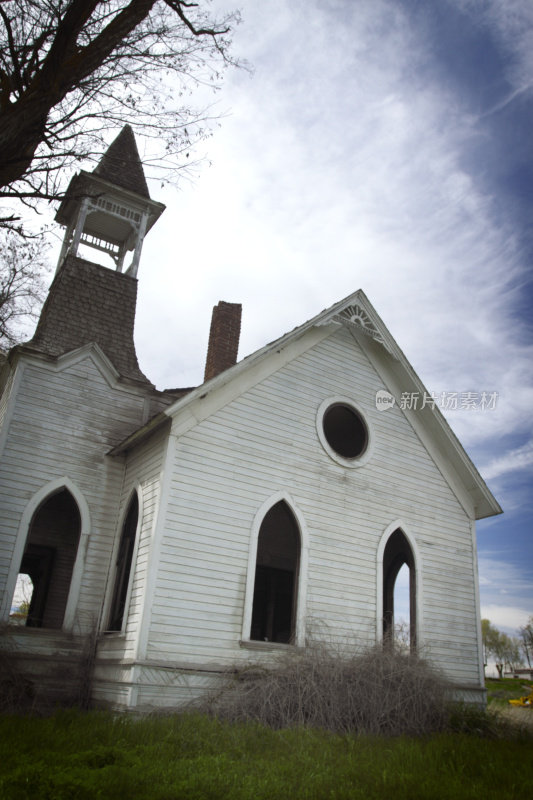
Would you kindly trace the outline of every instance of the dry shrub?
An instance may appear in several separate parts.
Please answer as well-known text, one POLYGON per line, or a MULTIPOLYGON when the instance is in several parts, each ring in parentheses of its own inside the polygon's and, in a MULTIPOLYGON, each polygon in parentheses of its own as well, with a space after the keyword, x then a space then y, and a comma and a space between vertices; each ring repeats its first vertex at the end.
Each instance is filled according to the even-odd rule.
POLYGON ((33 709, 35 696, 34 689, 32 682, 23 676, 18 668, 18 664, 11 653, 0 650, 0 714, 8 714, 31 711, 33 709))
POLYGON ((228 721, 255 721, 276 729, 295 726, 307 726, 325 729, 337 734, 396 735, 421 735, 443 729, 447 725, 448 687, 444 679, 425 662, 415 656, 380 647, 376 647, 359 654, 348 657, 330 653, 325 649, 316 646, 282 658, 273 668, 249 667, 236 671, 230 686, 203 702, 201 710, 228 721))

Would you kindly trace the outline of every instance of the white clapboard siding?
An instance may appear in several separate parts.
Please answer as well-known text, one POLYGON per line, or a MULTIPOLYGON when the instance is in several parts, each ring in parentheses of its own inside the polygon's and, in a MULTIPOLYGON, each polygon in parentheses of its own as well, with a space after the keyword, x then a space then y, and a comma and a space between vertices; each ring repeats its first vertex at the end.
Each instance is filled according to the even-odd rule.
MULTIPOLYGON (((158 509, 161 473, 168 433, 167 427, 156 432, 133 451, 127 454, 125 461, 124 480, 120 496, 120 511, 114 535, 113 550, 115 558, 122 530, 122 523, 134 491, 139 492, 139 520, 136 546, 131 567, 129 599, 125 613, 124 633, 107 635, 99 642, 98 657, 102 659, 132 659, 137 657, 137 646, 144 608, 149 609, 151 601, 146 597, 146 583, 152 545, 152 538, 154 519, 158 509)), ((106 613, 112 596, 114 574, 112 564, 107 592, 106 613)))
POLYGON ((11 399, 16 377, 16 370, 10 370, 6 363, 0 372, 0 430, 2 430, 6 417, 11 399))
POLYGON ((418 548, 421 646, 435 651, 440 665, 457 682, 476 684, 479 677, 473 553, 469 518, 401 410, 397 406, 384 412, 375 410, 375 391, 386 388, 357 343, 343 328, 332 334, 183 434, 176 443, 170 492, 161 535, 160 560, 152 609, 147 658, 197 663, 202 659, 229 664, 272 657, 240 647, 251 531, 256 514, 268 498, 286 491, 306 523, 309 549, 306 610, 310 626, 341 643, 360 637, 367 643, 375 642, 377 621, 377 553, 383 533, 395 520, 401 520, 418 548), (374 454, 363 467, 347 469, 334 462, 321 447, 316 430, 317 409, 325 399, 338 396, 354 400, 370 425, 374 454))
POLYGON ((1 537, 2 545, 0 569, 4 587, 15 549, 15 543, 24 510, 35 495, 52 482, 68 478, 82 495, 89 509, 90 529, 76 612, 76 625, 83 630, 99 621, 112 548, 123 476, 123 460, 109 458, 105 453, 142 423, 144 396, 136 387, 111 386, 96 358, 89 353, 84 358, 58 369, 45 361, 24 363, 10 419, 0 466, 1 537))

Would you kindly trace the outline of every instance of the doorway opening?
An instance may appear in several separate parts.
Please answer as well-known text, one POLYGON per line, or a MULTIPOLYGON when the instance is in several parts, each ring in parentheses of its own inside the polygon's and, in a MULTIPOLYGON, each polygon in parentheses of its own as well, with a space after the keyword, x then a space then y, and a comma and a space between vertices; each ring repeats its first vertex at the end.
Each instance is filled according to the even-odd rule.
POLYGON ((63 489, 43 502, 32 518, 19 572, 14 598, 13 608, 17 602, 23 610, 22 616, 14 613, 9 621, 29 627, 58 629, 62 628, 80 536, 81 522, 79 511, 75 500, 68 490, 63 489), (25 591, 21 603, 19 603, 19 593, 25 591))

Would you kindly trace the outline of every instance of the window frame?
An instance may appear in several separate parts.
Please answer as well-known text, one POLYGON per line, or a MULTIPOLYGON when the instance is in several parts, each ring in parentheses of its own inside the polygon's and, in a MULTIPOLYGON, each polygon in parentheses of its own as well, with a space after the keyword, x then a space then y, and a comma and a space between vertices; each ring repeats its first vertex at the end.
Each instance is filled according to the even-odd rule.
POLYGON ((367 464, 373 454, 375 439, 373 429, 369 419, 369 415, 353 399, 343 396, 333 396, 326 399, 321 402, 317 410, 316 417, 316 427, 318 438, 322 447, 329 457, 338 464, 349 469, 359 468, 367 464), (366 429, 367 437, 366 447, 359 456, 351 457, 345 457, 341 455, 335 450, 331 446, 327 440, 324 429, 324 417, 328 410, 334 406, 345 406, 354 412, 361 420, 366 429))
MULTIPOLYGON (((423 577, 424 567, 422 557, 418 547, 417 540, 410 525, 402 519, 397 519, 387 526, 380 539, 376 555, 376 641, 384 643, 384 615, 386 611, 384 594, 387 590, 386 582, 389 576, 384 575, 385 559, 385 552, 390 539, 396 531, 400 531, 409 547, 412 559, 412 564, 408 565, 410 570, 410 629, 412 649, 420 650, 424 643, 424 588, 423 577)), ((394 577, 393 584, 401 567, 401 564, 394 577)))
POLYGON ((108 588, 108 594, 104 618, 105 622, 103 633, 116 636, 125 635, 129 614, 129 610, 136 566, 137 556, 140 538, 140 532, 143 515, 142 495, 138 486, 128 495, 128 499, 122 511, 117 528, 118 532, 113 550, 110 568, 111 572, 108 588), (134 497, 137 499, 137 518, 128 577, 121 625, 120 629, 109 628, 116 588, 117 572, 117 560, 119 555, 125 527, 134 497))
POLYGON ((305 646, 305 629, 308 557, 308 533, 304 518, 290 494, 285 491, 281 491, 265 500, 255 515, 251 529, 244 604, 242 631, 240 645, 251 649, 264 650, 284 649, 305 646), (300 540, 300 552, 295 577, 296 584, 293 640, 289 643, 273 642, 267 642, 251 639, 251 629, 259 534, 263 520, 272 507, 281 501, 285 502, 294 517, 300 540))

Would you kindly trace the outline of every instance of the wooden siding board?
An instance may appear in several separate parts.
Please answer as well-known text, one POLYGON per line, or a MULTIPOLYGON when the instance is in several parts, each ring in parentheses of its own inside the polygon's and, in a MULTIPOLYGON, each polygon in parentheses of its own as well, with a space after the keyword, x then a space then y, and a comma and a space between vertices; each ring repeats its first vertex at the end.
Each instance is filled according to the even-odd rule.
MULTIPOLYGON (((113 651, 119 658, 136 658, 140 630, 146 608, 151 606, 151 600, 146 597, 146 584, 152 546, 152 530, 159 503, 159 490, 163 456, 168 434, 167 429, 160 429, 125 458, 124 477, 118 508, 117 525, 114 532, 113 545, 115 549, 121 536, 121 527, 118 523, 123 519, 134 490, 140 491, 140 511, 142 515, 139 524, 138 540, 135 559, 131 567, 131 591, 125 615, 125 631, 121 636, 116 638, 113 651)), ((107 595, 106 613, 108 613, 108 606, 114 578, 113 567, 111 567, 107 595)))
POLYGON ((89 507, 91 527, 78 600, 77 618, 86 626, 90 618, 98 618, 104 593, 115 523, 123 469, 122 461, 106 458, 105 454, 116 441, 141 422, 144 402, 142 394, 111 387, 89 354, 82 361, 58 371, 49 363, 25 363, 17 394, 0 469, 0 498, 3 508, 2 534, 9 543, 11 561, 16 536, 24 508, 35 493, 51 482, 67 476, 82 493, 89 507))
MULTIPOLYGON (((307 610, 310 617, 332 627, 338 638, 361 633, 373 642, 376 620, 376 562, 378 545, 383 532, 394 519, 402 518, 417 541, 425 597, 429 599, 424 610, 424 626, 430 640, 433 626, 463 624, 464 630, 475 631, 475 618, 470 521, 400 409, 380 412, 375 409, 375 392, 384 386, 357 344, 343 331, 337 332, 178 437, 154 603, 154 629, 150 635, 149 648, 188 660, 216 652, 223 660, 246 661, 250 656, 239 648, 251 526, 258 510, 266 499, 281 489, 291 494, 306 522, 309 544, 307 610), (369 419, 374 442, 373 456, 364 468, 347 470, 332 461, 322 448, 316 434, 316 414, 321 401, 330 396, 352 397, 369 419), (215 623, 217 603, 223 603, 224 631, 215 623), (446 609, 449 592, 454 593, 456 608, 446 609)), ((469 675, 474 683, 478 668, 474 657, 459 671, 454 663, 455 647, 440 658, 447 672, 469 675)))
POLYGON ((56 374, 40 366, 28 366, 11 426, 6 461, 0 467, 0 490, 9 506, 5 529, 8 546, 0 552, 0 573, 8 558, 24 502, 8 502, 15 485, 28 500, 49 479, 72 471, 91 508, 93 529, 80 596, 80 613, 99 607, 111 587, 109 563, 120 532, 119 525, 134 487, 140 486, 143 512, 133 573, 125 634, 103 637, 99 650, 105 658, 135 659, 139 627, 150 617, 147 656, 172 662, 232 664, 276 657, 240 648, 251 530, 260 506, 279 491, 289 492, 305 522, 308 540, 307 615, 312 634, 330 636, 332 644, 374 642, 377 604, 376 578, 378 546, 384 531, 394 521, 401 518, 417 544, 423 599, 424 640, 448 675, 475 684, 478 678, 475 601, 470 520, 401 410, 376 411, 375 391, 386 388, 360 347, 346 331, 341 328, 177 437, 169 499, 156 529, 163 455, 169 431, 161 430, 116 461, 103 457, 104 447, 116 443, 139 424, 144 406, 138 394, 112 390, 89 357, 56 374), (351 397, 371 425, 374 453, 364 468, 344 469, 323 450, 316 433, 316 415, 321 402, 332 396, 351 397), (153 598, 145 595, 156 535, 159 557, 153 598), (32 464, 32 445, 36 440, 45 448, 40 465, 32 464), (64 466, 60 468, 54 453, 61 441, 64 466), (69 437, 57 419, 61 407, 69 437))

